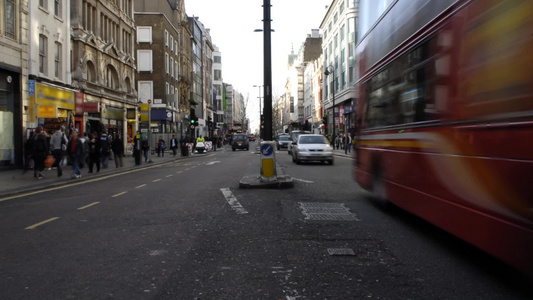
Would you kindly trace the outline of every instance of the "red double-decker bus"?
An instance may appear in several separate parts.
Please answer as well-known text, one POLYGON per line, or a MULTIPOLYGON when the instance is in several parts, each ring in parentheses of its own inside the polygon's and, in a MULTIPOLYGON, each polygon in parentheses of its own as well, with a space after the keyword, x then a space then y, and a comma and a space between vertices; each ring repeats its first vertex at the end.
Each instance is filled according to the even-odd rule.
POLYGON ((359 66, 356 159, 354 170, 355 179, 360 186, 406 210, 415 214, 533 276, 533 0, 397 0, 389 6, 360 40, 356 48, 359 66))

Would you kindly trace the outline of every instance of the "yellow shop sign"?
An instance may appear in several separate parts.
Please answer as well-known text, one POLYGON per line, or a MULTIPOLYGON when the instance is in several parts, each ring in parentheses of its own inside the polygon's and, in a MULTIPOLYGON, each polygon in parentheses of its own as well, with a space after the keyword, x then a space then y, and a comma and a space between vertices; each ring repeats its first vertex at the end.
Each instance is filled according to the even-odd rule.
POLYGON ((41 84, 36 84, 35 99, 36 97, 36 104, 40 106, 54 106, 59 108, 63 108, 69 110, 75 110, 75 96, 74 92, 69 91, 41 84))

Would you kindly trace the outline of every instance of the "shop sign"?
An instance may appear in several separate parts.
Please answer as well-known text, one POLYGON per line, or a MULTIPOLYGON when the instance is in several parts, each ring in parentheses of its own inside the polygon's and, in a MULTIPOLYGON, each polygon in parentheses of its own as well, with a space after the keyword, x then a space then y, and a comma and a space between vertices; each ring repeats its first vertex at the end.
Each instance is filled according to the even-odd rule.
POLYGON ((37 83, 35 88, 36 102, 37 105, 48 106, 54 106, 70 110, 75 110, 75 96, 73 92, 68 91, 53 87, 40 84, 37 83))
POLYGON ((127 108, 126 111, 126 117, 128 120, 135 119, 136 117, 136 109, 134 108, 127 108))
POLYGON ((37 108, 37 113, 39 118, 57 118, 57 107, 52 105, 38 105, 37 108))
POLYGON ((83 105, 83 111, 89 113, 99 113, 100 111, 100 102, 84 102, 83 105))
POLYGON ((57 117, 60 118, 68 118, 68 111, 64 109, 57 109, 57 117))
POLYGON ((124 112, 122 108, 116 108, 107 106, 105 110, 104 117, 108 119, 119 120, 123 120, 124 114, 124 112))
POLYGON ((84 111, 84 93, 79 92, 75 92, 75 114, 78 115, 82 115, 84 111))

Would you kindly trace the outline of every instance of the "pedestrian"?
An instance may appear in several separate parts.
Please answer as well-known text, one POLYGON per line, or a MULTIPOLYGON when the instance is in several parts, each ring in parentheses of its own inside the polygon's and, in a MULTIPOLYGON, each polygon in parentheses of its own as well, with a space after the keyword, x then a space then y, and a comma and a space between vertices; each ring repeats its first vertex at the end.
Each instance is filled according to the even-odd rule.
POLYGON ((87 155, 89 138, 87 132, 84 132, 83 137, 78 134, 78 138, 80 139, 82 146, 82 153, 78 160, 80 169, 84 167, 85 164, 87 164, 88 159, 87 155))
POLYGON ((78 130, 72 130, 71 138, 68 142, 66 149, 71 161, 73 168, 73 173, 71 176, 72 179, 76 179, 81 177, 80 169, 79 164, 80 166, 80 160, 84 157, 83 152, 83 142, 81 138, 78 138, 78 130))
POLYGON ((180 139, 180 144, 181 156, 183 157, 188 155, 188 151, 185 138, 182 135, 180 139))
POLYGON ((350 133, 346 133, 344 139, 344 146, 345 154, 351 153, 351 138, 349 134, 350 133))
POLYGON ((33 146, 32 150, 32 154, 34 162, 34 178, 41 179, 43 178, 42 171, 44 170, 45 166, 44 162, 49 151, 48 142, 47 144, 46 136, 42 132, 42 130, 39 126, 36 130, 32 144, 33 146))
POLYGON ((67 148, 67 144, 68 140, 64 132, 65 126, 59 126, 56 131, 51 137, 50 142, 50 148, 51 152, 55 159, 54 163, 52 167, 57 169, 57 176, 60 177, 62 176, 62 172, 61 161, 67 148))
POLYGON ((113 152, 116 168, 121 167, 123 167, 123 163, 122 159, 124 152, 124 145, 122 139, 121 139, 119 134, 116 134, 111 143, 111 148, 113 152))
POLYGON ((143 141, 142 139, 141 147, 144 155, 145 161, 146 162, 148 162, 148 153, 150 148, 149 145, 147 138, 147 136, 144 136, 143 141))
POLYGON ((23 173, 24 172, 28 170, 33 168, 32 164, 33 154, 32 156, 33 148, 34 133, 32 130, 29 137, 26 141, 24 145, 24 157, 25 157, 24 162, 25 164, 23 173))
POLYGON ((173 156, 176 156, 178 145, 178 141, 175 136, 176 135, 172 135, 172 137, 169 143, 170 145, 170 147, 173 153, 173 156))
POLYGON ((99 135, 101 151, 100 152, 100 157, 102 165, 103 168, 107 168, 110 154, 110 143, 109 138, 106 132, 104 131, 99 135))
POLYGON ((135 164, 136 165, 140 165, 141 163, 141 150, 142 150, 141 146, 142 144, 140 131, 137 131, 136 135, 134 136, 133 143, 133 153, 135 164))
POLYGON ((338 151, 340 144, 340 134, 338 134, 335 138, 335 146, 338 151))
POLYGON ((160 154, 164 157, 165 145, 165 143, 162 137, 163 136, 160 136, 157 144, 156 151, 159 158, 160 154))
POLYGON ((101 171, 100 170, 100 166, 101 146, 101 141, 98 136, 97 133, 93 132, 88 143, 89 161, 88 165, 89 169, 88 173, 93 173, 93 167, 96 163, 97 172, 101 171))

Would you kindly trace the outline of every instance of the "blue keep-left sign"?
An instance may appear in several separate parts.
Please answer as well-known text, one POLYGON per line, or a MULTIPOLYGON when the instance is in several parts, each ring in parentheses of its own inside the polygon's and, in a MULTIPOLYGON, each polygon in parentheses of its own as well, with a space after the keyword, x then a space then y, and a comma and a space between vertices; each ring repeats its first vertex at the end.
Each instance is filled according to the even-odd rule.
POLYGON ((273 153, 273 149, 272 145, 268 144, 265 144, 261 146, 261 154, 264 156, 271 156, 273 153))

